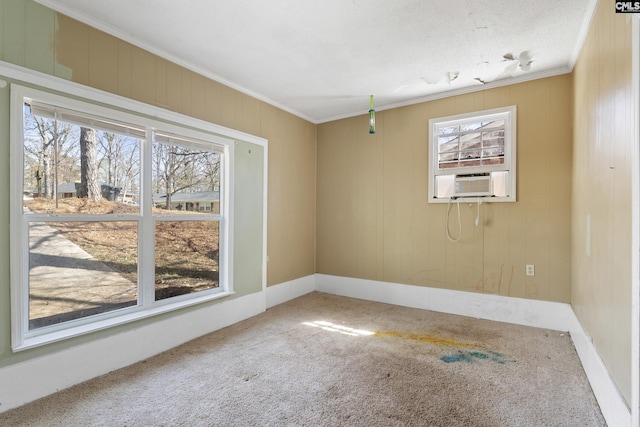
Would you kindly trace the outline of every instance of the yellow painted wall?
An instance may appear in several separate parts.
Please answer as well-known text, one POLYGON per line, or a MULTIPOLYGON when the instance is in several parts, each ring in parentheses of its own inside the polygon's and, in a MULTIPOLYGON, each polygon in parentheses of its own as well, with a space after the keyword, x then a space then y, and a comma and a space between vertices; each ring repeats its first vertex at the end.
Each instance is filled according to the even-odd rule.
MULTIPOLYGON (((562 302, 570 302, 571 269, 572 75, 563 75, 544 79, 452 97, 376 113, 377 131, 375 135, 368 135, 367 117, 362 116, 318 125, 317 269, 319 273, 415 285, 562 302), (517 105, 517 183, 518 201, 514 203, 483 203, 480 208, 480 225, 475 227, 477 205, 461 204, 462 240, 456 244, 448 241, 445 231, 447 204, 427 204, 427 183, 429 166, 428 135, 428 119, 506 106, 517 105), (525 276, 525 264, 535 264, 535 277, 525 276)), ((456 208, 451 211, 452 234, 457 235, 456 208)))
POLYGON ((627 401, 631 401, 631 165, 634 115, 632 106, 631 77, 631 22, 629 15, 615 14, 613 6, 608 2, 599 2, 589 33, 574 70, 575 94, 573 209, 573 233, 572 304, 578 318, 595 345, 609 372, 627 401), (590 217, 590 255, 587 251, 587 221, 590 217))

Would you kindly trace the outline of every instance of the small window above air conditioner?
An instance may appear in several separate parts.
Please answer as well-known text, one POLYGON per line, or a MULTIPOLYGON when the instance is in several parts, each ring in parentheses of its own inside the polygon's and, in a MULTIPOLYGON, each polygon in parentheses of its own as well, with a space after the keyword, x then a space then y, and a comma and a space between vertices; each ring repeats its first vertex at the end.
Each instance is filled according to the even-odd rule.
POLYGON ((512 202, 516 200, 516 137, 516 106, 430 120, 430 151, 431 157, 429 179, 429 202, 446 202, 452 198, 486 198, 498 202, 512 202))

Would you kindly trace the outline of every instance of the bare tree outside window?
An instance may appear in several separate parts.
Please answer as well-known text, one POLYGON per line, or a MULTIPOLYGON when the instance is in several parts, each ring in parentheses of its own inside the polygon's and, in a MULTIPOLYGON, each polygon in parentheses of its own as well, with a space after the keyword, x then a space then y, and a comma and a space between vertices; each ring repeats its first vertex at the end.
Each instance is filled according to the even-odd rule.
POLYGON ((96 131, 82 126, 80 136, 80 148, 81 174, 80 185, 77 192, 79 198, 87 198, 92 201, 98 202, 102 196, 98 179, 97 145, 96 136, 96 131))
POLYGON ((25 185, 36 189, 35 193, 36 197, 55 198, 57 191, 54 177, 57 172, 58 182, 63 182, 65 178, 71 178, 77 171, 75 161, 77 146, 77 139, 70 124, 51 119, 29 115, 25 123, 25 134, 29 136, 25 138, 24 148, 26 156, 25 185))
POLYGON ((163 195, 164 209, 169 210, 181 210, 187 208, 183 206, 173 204, 175 194, 186 192, 190 193, 208 191, 219 191, 220 179, 220 155, 214 152, 187 148, 177 145, 169 145, 156 143, 154 147, 154 187, 158 193, 163 195))

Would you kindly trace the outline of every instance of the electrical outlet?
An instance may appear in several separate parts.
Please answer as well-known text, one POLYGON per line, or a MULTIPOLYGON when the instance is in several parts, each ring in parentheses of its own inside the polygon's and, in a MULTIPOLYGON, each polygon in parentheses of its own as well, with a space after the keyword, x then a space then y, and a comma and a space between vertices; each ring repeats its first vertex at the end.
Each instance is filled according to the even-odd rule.
POLYGON ((535 270, 534 265, 526 265, 526 275, 529 276, 534 276, 535 274, 535 270))

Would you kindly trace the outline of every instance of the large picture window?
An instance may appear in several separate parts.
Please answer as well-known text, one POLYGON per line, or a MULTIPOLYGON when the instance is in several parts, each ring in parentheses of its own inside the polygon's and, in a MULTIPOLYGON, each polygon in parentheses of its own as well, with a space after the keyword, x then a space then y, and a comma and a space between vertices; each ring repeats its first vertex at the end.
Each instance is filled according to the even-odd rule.
POLYGON ((13 349, 17 350, 226 295, 232 292, 228 263, 230 198, 227 185, 233 146, 230 140, 205 132, 20 86, 12 85, 12 92, 12 224, 12 299, 13 349))

